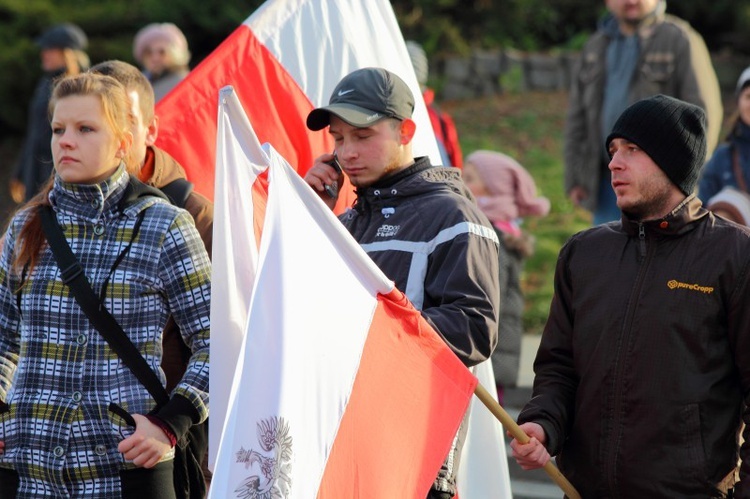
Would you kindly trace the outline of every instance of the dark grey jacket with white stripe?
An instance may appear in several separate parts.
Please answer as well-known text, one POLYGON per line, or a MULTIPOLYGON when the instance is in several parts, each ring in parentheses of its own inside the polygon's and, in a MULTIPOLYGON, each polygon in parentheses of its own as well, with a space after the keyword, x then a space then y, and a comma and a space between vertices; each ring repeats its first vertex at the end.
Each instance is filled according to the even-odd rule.
POLYGON ((467 367, 475 365, 489 357, 497 342, 499 299, 498 266, 498 239, 488 220, 478 209, 455 168, 431 166, 428 157, 416 158, 415 164, 367 188, 357 190, 358 197, 354 207, 338 217, 378 266, 410 300, 467 367))

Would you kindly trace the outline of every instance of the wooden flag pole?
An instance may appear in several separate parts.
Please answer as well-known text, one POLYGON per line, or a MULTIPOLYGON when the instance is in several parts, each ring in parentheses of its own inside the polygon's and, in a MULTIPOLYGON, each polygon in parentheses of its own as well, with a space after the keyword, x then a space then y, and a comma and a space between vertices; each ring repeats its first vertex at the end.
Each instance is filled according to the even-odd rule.
MULTIPOLYGON (((528 436, 502 407, 482 385, 478 383, 474 392, 479 399, 501 423, 506 430, 517 440, 524 445, 530 440, 528 436)), ((550 459, 544 466, 544 470, 550 477, 564 492, 567 497, 571 499, 581 499, 580 495, 574 487, 559 470, 550 459)))

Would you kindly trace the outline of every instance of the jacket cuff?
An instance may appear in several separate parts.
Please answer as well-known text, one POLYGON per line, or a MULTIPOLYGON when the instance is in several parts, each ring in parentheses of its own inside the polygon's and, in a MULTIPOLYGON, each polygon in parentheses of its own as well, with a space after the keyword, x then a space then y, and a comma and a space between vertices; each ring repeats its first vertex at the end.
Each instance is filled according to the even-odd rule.
POLYGON ((173 395, 167 404, 156 413, 155 415, 170 427, 175 435, 178 441, 184 436, 193 424, 197 424, 200 420, 200 416, 197 410, 188 399, 180 395, 173 395))
POLYGON ((153 424, 160 428, 165 435, 170 441, 170 447, 174 447, 177 443, 177 438, 172 429, 172 428, 158 417, 154 415, 146 415, 146 418, 153 424))
POLYGON ((545 420, 538 420, 534 422, 540 425, 545 432, 546 442, 545 446, 551 457, 555 457, 560 451, 559 445, 560 445, 557 435, 554 431, 554 426, 549 421, 545 420))

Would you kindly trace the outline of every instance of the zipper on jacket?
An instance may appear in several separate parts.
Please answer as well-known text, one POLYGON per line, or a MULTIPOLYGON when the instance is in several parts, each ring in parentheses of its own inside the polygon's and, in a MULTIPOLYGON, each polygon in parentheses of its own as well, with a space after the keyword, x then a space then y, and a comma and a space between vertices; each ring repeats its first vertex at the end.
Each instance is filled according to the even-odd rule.
POLYGON ((638 235, 639 241, 638 245, 639 249, 639 260, 641 263, 645 259, 647 252, 646 240, 645 229, 643 223, 639 222, 638 225, 638 235))
POLYGON ((633 287, 633 292, 629 300, 626 316, 621 333, 620 341, 615 356, 614 376, 612 384, 612 391, 615 395, 612 407, 612 425, 606 446, 608 458, 604 464, 606 481, 609 492, 613 498, 620 497, 617 487, 617 459, 621 437, 622 402, 623 392, 621 386, 627 365, 627 353, 633 332, 632 327, 634 316, 639 306, 641 290, 655 245, 647 246, 646 241, 645 226, 639 222, 638 237, 638 247, 640 268, 633 287))

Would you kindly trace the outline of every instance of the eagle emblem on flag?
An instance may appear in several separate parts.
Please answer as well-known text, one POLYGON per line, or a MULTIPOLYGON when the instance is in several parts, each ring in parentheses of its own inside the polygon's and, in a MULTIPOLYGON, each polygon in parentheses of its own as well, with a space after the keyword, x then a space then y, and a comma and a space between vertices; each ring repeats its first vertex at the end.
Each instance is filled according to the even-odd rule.
POLYGON ((289 424, 282 417, 273 417, 257 422, 257 433, 259 445, 263 453, 255 450, 242 447, 236 453, 236 462, 245 464, 245 469, 255 468, 259 473, 246 477, 235 491, 238 499, 285 499, 289 497, 291 486, 292 439, 289 429, 289 424))

